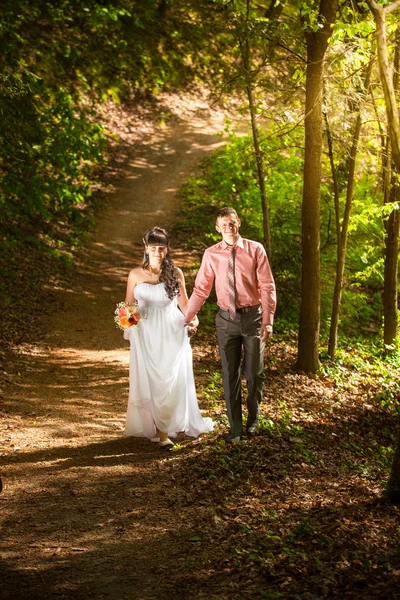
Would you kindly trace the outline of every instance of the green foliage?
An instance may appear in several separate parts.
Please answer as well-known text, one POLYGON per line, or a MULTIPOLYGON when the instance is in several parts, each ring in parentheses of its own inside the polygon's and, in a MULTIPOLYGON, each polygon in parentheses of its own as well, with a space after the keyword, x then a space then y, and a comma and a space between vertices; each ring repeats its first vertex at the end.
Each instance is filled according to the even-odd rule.
POLYGON ((2 54, 0 61, 0 139, 1 219, 9 221, 40 218, 47 221, 60 212, 72 220, 79 219, 79 210, 75 209, 89 198, 93 168, 101 159, 105 136, 96 123, 91 100, 128 98, 134 89, 152 93, 163 87, 185 86, 197 77, 215 76, 220 66, 220 53, 215 49, 222 43, 218 37, 206 35, 213 22, 205 17, 202 2, 195 8, 184 0, 173 3, 155 0, 136 2, 129 0, 106 0, 100 3, 94 0, 64 0, 56 4, 41 0, 33 3, 23 0, 5 0, 2 4, 0 35, 2 54))
POLYGON ((398 378, 398 370, 400 366, 400 353, 398 349, 392 352, 387 356, 383 354, 380 344, 374 339, 370 339, 366 336, 357 338, 353 337, 343 337, 341 347, 337 351, 335 362, 331 362, 325 353, 321 352, 321 374, 329 377, 337 389, 345 391, 351 391, 362 386, 366 389, 369 401, 383 409, 396 412, 400 412, 400 382, 398 378))
MULTIPOLYGON (((183 200, 182 211, 185 215, 185 219, 177 228, 196 232, 200 235, 199 243, 208 245, 217 241, 221 238, 215 230, 215 212, 222 206, 233 206, 241 216, 242 222, 241 231, 242 235, 262 242, 262 216, 260 196, 257 182, 256 167, 251 138, 247 136, 239 137, 232 135, 230 144, 217 152, 203 163, 203 171, 188 181, 181 191, 183 200)), ((280 284, 280 313, 285 313, 285 318, 296 317, 299 297, 297 288, 300 274, 301 262, 300 248, 301 230, 301 159, 296 149, 291 149, 295 138, 287 136, 280 139, 266 137, 261 142, 266 161, 266 188, 270 209, 271 227, 273 242, 272 262, 275 274, 280 284)))
MULTIPOLYGON (((3 1, 0 34, 3 52, 0 58, 0 202, 2 239, 17 234, 21 225, 28 230, 34 224, 40 241, 59 223, 70 229, 79 225, 90 206, 96 166, 101 163, 106 135, 95 122, 93 103, 110 97, 116 101, 128 99, 135 91, 154 95, 160 89, 185 87, 197 79, 212 81, 214 87, 226 82, 225 90, 242 90, 244 81, 252 83, 256 114, 265 127, 261 134, 272 235, 272 264, 279 288, 277 330, 297 327, 300 296, 302 167, 303 143, 302 117, 304 72, 301 19, 304 26, 316 31, 322 26, 315 9, 318 3, 290 2, 276 19, 268 17, 264 7, 252 5, 248 16, 245 2, 147 0, 141 3, 130 0, 64 0, 56 4, 45 1, 9 0, 3 1), (242 73, 243 43, 249 43, 251 73, 242 73)), ((340 327, 343 331, 380 330, 381 310, 383 227, 382 197, 376 182, 379 172, 380 130, 374 119, 369 119, 360 155, 350 233, 340 327)), ((256 167, 251 138, 231 135, 231 144, 208 160, 202 173, 189 181, 184 190, 185 222, 180 224, 180 230, 198 232, 199 248, 220 239, 214 228, 215 209, 227 204, 235 206, 243 219, 242 235, 262 241, 262 219, 256 167)), ((358 10, 343 6, 332 36, 324 101, 334 137, 341 209, 343 209, 351 135, 365 65, 370 56, 370 35, 374 23, 360 6, 358 10)), ((325 156, 321 202, 322 334, 328 330, 336 256, 336 237, 329 164, 325 156)), ((46 247, 54 246, 67 261, 68 250, 60 247, 60 231, 46 247)), ((374 113, 382 115, 382 104, 378 97, 374 113)))
POLYGON ((72 263, 71 247, 77 245, 91 225, 95 202, 92 193, 104 155, 108 135, 96 121, 96 104, 110 98, 116 102, 129 99, 136 94, 153 95, 161 89, 186 87, 197 79, 217 78, 223 58, 221 37, 209 34, 214 27, 213 8, 206 2, 197 3, 194 8, 190 1, 148 0, 139 3, 132 0, 63 0, 59 2, 16 0, 4 0, 1 11, 0 40, 2 51, 0 58, 0 266, 4 277, 3 286, 0 290, 0 305, 16 306, 14 279, 21 280, 33 273, 25 260, 15 263, 5 254, 12 249, 25 258, 34 243, 36 260, 44 260, 49 267, 47 274, 67 267, 72 263))
POLYGON ((165 86, 179 86, 192 81, 197 76, 215 75, 219 61, 219 52, 215 52, 219 40, 208 35, 211 21, 198 15, 203 11, 202 2, 194 9, 191 3, 183 0, 174 3, 152 0, 137 2, 130 0, 105 0, 100 3, 95 0, 64 0, 60 3, 52 3, 42 0, 31 3, 26 0, 4 0, 2 7, 2 25, 0 33, 4 50, 4 61, 10 68, 18 64, 24 64, 44 80, 46 85, 56 91, 60 85, 71 90, 83 91, 103 97, 111 96, 115 99, 125 96, 132 89, 156 90, 165 86))
MULTIPOLYGON (((272 242, 272 264, 277 283, 279 297, 276 326, 277 331, 297 328, 300 297, 301 254, 301 218, 302 176, 301 129, 295 129, 288 135, 278 137, 262 132, 261 145, 265 162, 266 190, 270 211, 270 223, 272 242)), ((216 210, 225 205, 233 205, 242 218, 242 236, 262 241, 263 236, 262 215, 253 146, 251 137, 230 135, 230 143, 204 162, 202 171, 187 182, 182 191, 185 221, 179 224, 178 229, 196 232, 200 248, 220 240, 214 225, 216 210)), ((382 206, 381 192, 376 188, 376 178, 371 160, 368 156, 364 166, 366 170, 356 181, 352 217, 349 236, 340 326, 346 333, 358 337, 362 330, 366 335, 379 334, 381 321, 381 290, 383 278, 383 246, 384 242, 382 220, 388 208, 382 206)), ((328 333, 336 263, 336 234, 334 224, 333 200, 330 188, 324 181, 321 191, 321 331, 324 336, 328 333)), ((345 185, 339 203, 344 203, 345 185)), ((329 168, 326 163, 323 168, 329 173, 329 168)))
POLYGON ((90 176, 95 164, 100 162, 105 139, 101 126, 92 123, 87 112, 76 108, 70 95, 60 89, 55 97, 46 104, 43 100, 44 92, 41 81, 33 78, 32 74, 26 73, 17 82, 12 95, 3 89, 2 105, 6 107, 2 114, 8 126, 3 129, 0 141, 0 154, 3 158, 0 171, 0 206, 2 217, 16 224, 39 218, 48 221, 55 217, 76 220, 79 216, 78 206, 90 197, 92 180, 90 176), (16 128, 15 123, 21 116, 28 122, 26 128, 16 128))
MULTIPOLYGON (((202 396, 207 402, 209 407, 214 407, 218 405, 223 394, 222 379, 222 375, 219 371, 209 375, 208 382, 205 386, 202 391, 202 396)), ((206 332, 206 330, 210 331, 211 327, 210 324, 203 324, 203 318, 202 321, 202 327, 206 332)))

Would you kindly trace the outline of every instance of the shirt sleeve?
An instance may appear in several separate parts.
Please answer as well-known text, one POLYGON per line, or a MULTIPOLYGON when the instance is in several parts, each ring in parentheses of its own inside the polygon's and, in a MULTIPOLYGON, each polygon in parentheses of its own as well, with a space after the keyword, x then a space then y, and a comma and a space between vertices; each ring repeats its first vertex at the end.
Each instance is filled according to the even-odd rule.
POLYGON ((263 315, 262 320, 262 325, 273 325, 274 317, 276 306, 276 288, 269 262, 265 249, 260 245, 257 257, 256 275, 260 294, 262 310, 263 315))
POLYGON ((186 323, 190 322, 198 312, 211 293, 215 277, 215 273, 210 261, 208 250, 206 250, 203 256, 202 262, 198 273, 196 277, 194 289, 189 299, 186 314, 186 323))

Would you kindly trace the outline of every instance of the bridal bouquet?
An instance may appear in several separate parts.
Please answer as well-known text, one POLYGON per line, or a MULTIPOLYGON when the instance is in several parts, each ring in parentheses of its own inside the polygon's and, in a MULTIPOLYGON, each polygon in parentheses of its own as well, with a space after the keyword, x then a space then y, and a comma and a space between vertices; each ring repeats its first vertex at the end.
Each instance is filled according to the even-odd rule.
POLYGON ((136 326, 143 317, 139 312, 137 307, 123 302, 118 303, 114 313, 115 314, 114 319, 117 327, 123 330, 131 327, 136 326))

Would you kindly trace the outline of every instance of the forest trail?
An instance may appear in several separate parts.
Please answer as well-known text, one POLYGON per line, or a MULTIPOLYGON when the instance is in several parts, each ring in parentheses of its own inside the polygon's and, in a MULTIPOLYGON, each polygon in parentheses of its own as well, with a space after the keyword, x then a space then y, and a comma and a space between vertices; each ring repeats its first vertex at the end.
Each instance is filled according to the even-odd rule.
MULTIPOLYGON (((23 349, 18 376, 8 387, 5 405, 7 427, 1 443, 0 471, 5 485, 0 500, 0 518, 2 522, 0 597, 12 600, 69 598, 146 599, 163 597, 173 583, 173 573, 181 569, 192 547, 188 535, 182 535, 188 515, 176 512, 168 491, 172 485, 166 474, 159 470, 160 461, 169 460, 154 443, 122 437, 128 392, 128 344, 113 323, 114 304, 124 299, 126 278, 130 268, 142 260, 142 232, 154 225, 169 227, 174 221, 178 205, 177 190, 203 157, 223 142, 216 134, 223 131, 222 115, 179 122, 158 130, 134 151, 134 158, 124 166, 125 175, 109 194, 109 202, 98 222, 97 233, 82 255, 73 287, 56 291, 63 309, 43 317, 44 336, 23 349)), ((185 268, 185 255, 174 253, 175 263, 185 268)), ((187 597, 183 588, 179 598, 187 597)))

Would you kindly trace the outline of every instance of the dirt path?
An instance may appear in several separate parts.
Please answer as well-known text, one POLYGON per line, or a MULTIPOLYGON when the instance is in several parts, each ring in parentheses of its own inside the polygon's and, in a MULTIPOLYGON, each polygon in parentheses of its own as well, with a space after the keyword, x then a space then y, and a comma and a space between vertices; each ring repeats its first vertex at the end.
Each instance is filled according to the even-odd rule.
MULTIPOLYGON (((116 302, 123 300, 127 273, 141 258, 141 237, 147 228, 156 224, 168 227, 174 221, 177 204, 176 191, 204 155, 222 143, 216 133, 224 128, 221 118, 178 123, 160 130, 136 150, 134 159, 126 168, 126 176, 110 194, 109 205, 99 222, 98 231, 83 257, 72 289, 58 291, 63 309, 47 316, 44 325, 47 334, 35 344, 26 347, 17 378, 9 388, 5 404, 6 426, 1 442, 0 468, 5 485, 0 501, 0 517, 2 521, 0 598, 18 599, 75 598, 146 599, 163 597, 171 589, 172 573, 182 568, 191 549, 187 531, 187 519, 184 511, 177 514, 170 493, 171 483, 159 466, 167 458, 149 441, 122 437, 127 398, 128 347, 119 330, 113 328, 112 313, 116 302)), ((184 267, 184 256, 175 256, 176 262, 184 267)), ((187 597, 183 588, 179 597, 187 597)))

